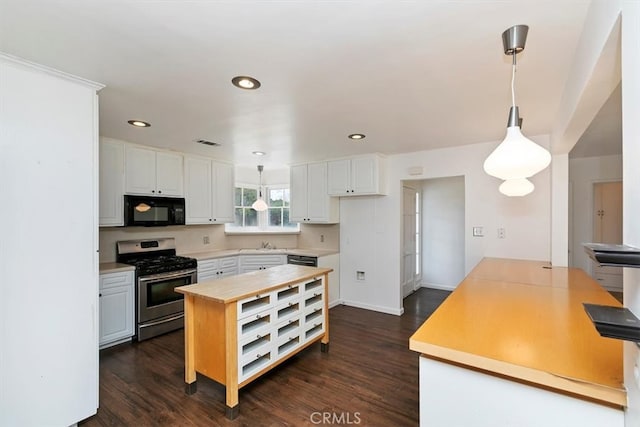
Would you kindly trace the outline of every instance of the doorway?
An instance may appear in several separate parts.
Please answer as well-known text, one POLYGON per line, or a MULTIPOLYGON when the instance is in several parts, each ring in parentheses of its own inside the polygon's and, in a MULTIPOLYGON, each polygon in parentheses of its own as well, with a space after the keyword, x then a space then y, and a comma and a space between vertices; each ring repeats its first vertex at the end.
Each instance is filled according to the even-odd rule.
POLYGON ((403 182, 403 226, 401 288, 403 298, 420 287, 448 290, 453 290, 465 275, 465 176, 455 176, 403 182))
POLYGON ((409 186, 403 186, 403 236, 402 249, 403 247, 402 260, 403 269, 402 276, 402 297, 404 298, 414 292, 417 288, 419 284, 419 278, 421 266, 419 262, 421 249, 420 251, 421 218, 420 211, 420 191, 413 187, 409 186))

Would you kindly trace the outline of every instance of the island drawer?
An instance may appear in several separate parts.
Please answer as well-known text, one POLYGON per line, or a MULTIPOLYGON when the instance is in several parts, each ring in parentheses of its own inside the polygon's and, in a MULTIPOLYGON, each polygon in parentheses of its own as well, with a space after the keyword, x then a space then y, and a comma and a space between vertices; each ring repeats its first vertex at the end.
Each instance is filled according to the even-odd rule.
POLYGON ((245 364, 270 351, 274 342, 274 334, 268 331, 263 335, 257 334, 257 335, 244 340, 239 343, 238 350, 238 356, 240 364, 245 364))
POLYGON ((323 304, 316 306, 310 307, 304 310, 304 317, 303 319, 306 325, 307 324, 320 320, 324 319, 324 305, 323 304))
POLYGON ((301 331, 301 328, 293 332, 288 333, 278 339, 274 348, 275 356, 276 358, 280 358, 288 354, 300 346, 303 342, 301 331))
POLYGON ((243 359, 239 359, 238 372, 238 383, 241 383, 260 371, 272 363, 274 359, 273 351, 270 348, 267 352, 261 353, 257 352, 251 354, 251 358, 248 357, 243 359))
POLYGON ((291 301, 295 301, 300 299, 302 292, 300 286, 296 284, 292 285, 289 285, 286 287, 275 290, 275 303, 278 304, 285 302, 291 301))
POLYGON ((324 302, 323 293, 324 292, 315 292, 307 294, 306 294, 303 302, 303 306, 305 310, 311 307, 316 308, 324 305, 323 300, 324 302))
POLYGON ((254 295, 238 301, 237 304, 237 316, 239 320, 248 317, 252 316, 266 309, 274 306, 274 292, 268 292, 254 295))
POLYGON ((317 293, 322 293, 324 290, 324 285, 323 280, 320 276, 320 278, 315 278, 303 284, 305 296, 306 295, 317 293))
POLYGON ((325 332, 324 323, 324 318, 319 318, 314 321, 305 324, 304 330, 304 334, 301 338, 305 341, 312 339, 325 332))
POLYGON ((246 317, 238 321, 238 337, 239 341, 245 341, 247 338, 256 337, 260 335, 264 335, 275 324, 274 315, 275 313, 273 309, 269 309, 248 317, 246 317))
POLYGON ((301 315, 303 307, 301 301, 292 301, 280 305, 276 307, 275 316, 276 322, 278 322, 289 319, 293 317, 298 317, 301 315))

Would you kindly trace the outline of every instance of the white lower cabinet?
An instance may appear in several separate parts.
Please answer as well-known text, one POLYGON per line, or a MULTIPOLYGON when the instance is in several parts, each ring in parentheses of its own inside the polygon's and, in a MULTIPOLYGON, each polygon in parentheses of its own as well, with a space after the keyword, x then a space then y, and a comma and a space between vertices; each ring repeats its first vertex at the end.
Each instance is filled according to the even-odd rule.
POLYGON ((325 289, 324 275, 274 290, 270 292, 256 295, 237 301, 238 325, 238 384, 243 382, 270 365, 277 362, 302 346, 325 332, 325 289))
POLYGON ((125 272, 106 273, 100 275, 99 286, 99 291, 100 303, 99 308, 100 324, 99 345, 101 349, 123 342, 131 338, 134 334, 134 271, 123 271, 125 272))
POLYGON ((237 255, 232 257, 217 258, 199 261, 198 260, 197 273, 197 282, 201 282, 219 279, 225 277, 233 276, 238 274, 238 259, 237 255))
POLYGON ((285 264, 287 263, 287 256, 278 254, 271 254, 267 255, 240 255, 239 272, 240 274, 253 271, 262 270, 272 267, 285 264))

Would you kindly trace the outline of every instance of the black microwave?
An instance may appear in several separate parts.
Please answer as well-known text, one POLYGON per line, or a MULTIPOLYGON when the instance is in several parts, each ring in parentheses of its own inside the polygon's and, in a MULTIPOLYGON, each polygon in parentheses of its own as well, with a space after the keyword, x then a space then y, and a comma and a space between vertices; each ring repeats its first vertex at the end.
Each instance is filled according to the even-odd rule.
POLYGON ((185 225, 185 198, 179 198, 142 196, 124 195, 124 226, 154 226, 185 225))

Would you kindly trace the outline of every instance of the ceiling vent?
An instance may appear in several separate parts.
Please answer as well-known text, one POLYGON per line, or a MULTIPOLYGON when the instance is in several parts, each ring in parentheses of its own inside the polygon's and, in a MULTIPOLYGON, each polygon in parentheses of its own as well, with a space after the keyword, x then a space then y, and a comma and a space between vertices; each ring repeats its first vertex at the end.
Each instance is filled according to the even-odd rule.
POLYGON ((206 140, 202 139, 199 139, 194 141, 197 142, 197 143, 212 146, 221 146, 221 144, 219 143, 206 140))

